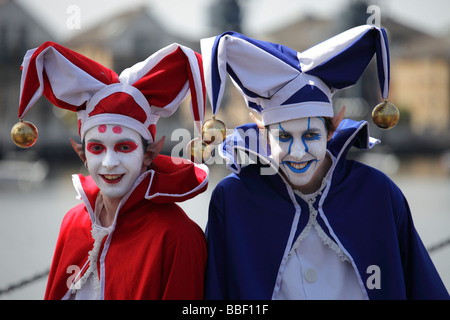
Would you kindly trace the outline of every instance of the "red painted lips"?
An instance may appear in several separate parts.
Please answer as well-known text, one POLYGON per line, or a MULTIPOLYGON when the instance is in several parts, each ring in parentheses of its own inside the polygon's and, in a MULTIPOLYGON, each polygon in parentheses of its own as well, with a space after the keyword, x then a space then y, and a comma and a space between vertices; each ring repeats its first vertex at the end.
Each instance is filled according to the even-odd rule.
POLYGON ((125 174, 102 174, 104 175, 100 175, 105 182, 107 183, 114 184, 120 182, 124 175, 125 174))

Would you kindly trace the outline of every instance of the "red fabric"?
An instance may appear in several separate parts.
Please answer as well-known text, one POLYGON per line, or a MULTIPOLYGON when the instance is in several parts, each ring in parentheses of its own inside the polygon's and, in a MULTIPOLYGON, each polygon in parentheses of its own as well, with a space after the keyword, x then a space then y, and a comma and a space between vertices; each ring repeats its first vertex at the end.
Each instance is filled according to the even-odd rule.
MULTIPOLYGON (((143 199, 152 175, 148 175, 136 189, 120 210, 105 259, 105 299, 202 299, 204 271, 206 260, 206 246, 203 230, 194 222, 168 197, 159 202, 143 199)), ((68 267, 75 265, 81 269, 87 260, 94 241, 91 236, 91 222, 85 204, 80 204, 69 211, 63 220, 48 281, 45 299, 61 299, 68 290, 68 278, 74 275, 68 271, 68 267)), ((170 157, 158 156, 155 160, 155 167, 161 168, 165 173, 154 171, 152 186, 156 191, 160 187, 173 193, 178 192, 179 186, 186 183, 192 186, 204 182, 206 175, 194 169, 193 163, 185 163, 174 166, 170 157)), ((95 202, 98 190, 92 178, 79 176, 90 205, 95 202)), ((206 189, 206 185, 189 196, 193 197, 206 189)), ((103 247, 98 259, 103 252, 103 247)), ((99 277, 102 282, 100 271, 99 277)))
MULTIPOLYGON (((24 88, 21 98, 19 109, 19 117, 23 117, 24 110, 33 96, 40 86, 36 65, 36 60, 40 54, 46 54, 48 48, 52 47, 60 53, 66 58, 75 66, 88 73, 94 78, 101 82, 105 83, 106 85, 119 82, 117 74, 113 71, 90 59, 78 53, 64 47, 56 43, 48 41, 41 45, 34 53, 30 60, 28 67, 28 71, 25 79, 24 88)), ((52 103, 61 108, 76 111, 83 109, 84 105, 80 106, 74 106, 60 100, 55 97, 49 84, 48 78, 44 68, 43 72, 44 86, 44 96, 52 103)))
MULTIPOLYGON (((199 167, 191 165, 189 160, 178 158, 170 158, 172 159, 176 159, 177 162, 171 160, 167 162, 167 156, 158 156, 153 162, 151 166, 158 174, 153 177, 154 182, 151 187, 148 193, 148 196, 154 196, 155 194, 159 195, 151 200, 154 202, 163 203, 176 201, 180 202, 192 198, 191 194, 184 195, 198 186, 207 178, 207 173, 199 167), (178 177, 175 178, 173 173, 176 169, 178 177), (175 199, 172 195, 176 193, 178 195, 175 199), (164 181, 170 181, 170 183, 164 183, 164 181)), ((141 184, 141 188, 146 184, 141 184)), ((202 188, 206 189, 206 185, 202 188)))
POLYGON ((89 117, 100 114, 108 113, 109 114, 119 114, 131 117, 141 122, 141 123, 145 123, 147 116, 145 112, 142 107, 138 105, 132 96, 127 93, 121 92, 116 92, 104 98, 95 106, 93 111, 89 113, 89 117))
POLYGON ((140 90, 148 100, 150 105, 162 108, 171 103, 178 95, 184 86, 188 77, 186 69, 186 62, 187 58, 180 48, 179 48, 172 53, 167 55, 146 74, 133 84, 133 86, 140 90))
MULTIPOLYGON (((191 94, 192 104, 194 107, 192 108, 193 114, 193 118, 196 120, 203 118, 205 113, 205 109, 203 108, 202 107, 200 111, 198 107, 199 106, 199 102, 196 95, 194 90, 191 90, 191 94), (203 113, 200 118, 200 116, 199 112, 203 113)), ((200 54, 196 52, 195 53, 198 65, 200 70, 200 74, 202 81, 202 86, 201 91, 200 91, 199 87, 196 91, 202 93, 203 99, 204 102, 206 98, 206 89, 204 79, 203 67, 202 58, 200 54)), ((189 80, 190 88, 195 88, 194 78, 192 72, 191 68, 189 66, 189 61, 187 61, 186 64, 186 68, 188 72, 188 76, 189 80)))
MULTIPOLYGON (((24 117, 27 108, 31 107, 30 102, 38 90, 53 104, 60 108, 76 112, 86 109, 86 104, 98 90, 102 90, 102 84, 106 86, 119 82, 119 77, 115 72, 80 54, 53 42, 46 42, 36 49, 24 65, 27 66, 21 94, 19 109, 19 118, 24 117), (56 69, 55 74, 49 74, 51 62, 56 69), (73 85, 77 79, 84 82, 82 86, 73 85), (42 84, 39 78, 41 76, 42 84), (38 68, 38 64, 42 69, 38 68)), ((195 55, 194 61, 189 61, 192 56, 190 48, 187 55, 179 45, 175 50, 163 57, 159 57, 160 61, 145 74, 131 85, 136 88, 142 93, 153 108, 152 112, 156 114, 160 111, 169 106, 170 110, 165 116, 175 111, 178 105, 171 105, 177 99, 188 81, 191 93, 192 103, 192 111, 195 122, 203 120, 205 112, 204 105, 206 94, 201 55, 192 51, 195 55), (197 65, 199 72, 193 73, 194 68, 197 72, 197 65), (191 63, 196 67, 191 69, 191 63)), ((143 123, 147 120, 141 106, 137 106, 131 97, 126 97, 122 94, 114 94, 102 100, 89 116, 105 113, 113 113, 122 114, 133 118, 143 123)), ((151 132, 154 138, 154 128, 150 128, 151 132)))

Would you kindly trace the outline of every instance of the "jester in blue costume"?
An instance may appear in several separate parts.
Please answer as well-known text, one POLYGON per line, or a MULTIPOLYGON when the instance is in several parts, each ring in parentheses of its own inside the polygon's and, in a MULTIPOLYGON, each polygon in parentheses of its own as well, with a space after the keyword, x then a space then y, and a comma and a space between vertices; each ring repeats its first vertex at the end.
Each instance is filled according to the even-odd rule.
POLYGON ((207 228, 208 258, 206 274, 206 299, 448 299, 449 295, 414 226, 407 201, 399 188, 382 172, 346 157, 350 148, 369 149, 381 142, 369 136, 369 124, 365 121, 343 120, 345 109, 334 115, 332 97, 335 92, 355 84, 376 53, 381 95, 387 100, 389 85, 389 55, 386 30, 373 26, 361 26, 348 30, 301 53, 280 45, 253 39, 232 31, 201 41, 206 85, 215 115, 222 99, 227 72, 250 108, 261 115, 262 120, 253 117, 255 123, 237 127, 221 146, 221 153, 232 172, 217 185, 212 194, 207 228))

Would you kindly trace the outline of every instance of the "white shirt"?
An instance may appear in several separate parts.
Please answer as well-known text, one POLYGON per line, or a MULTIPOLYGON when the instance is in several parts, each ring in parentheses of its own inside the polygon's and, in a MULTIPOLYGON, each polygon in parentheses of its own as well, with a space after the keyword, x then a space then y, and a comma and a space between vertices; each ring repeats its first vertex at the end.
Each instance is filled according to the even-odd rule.
POLYGON ((350 299, 354 300, 365 299, 354 269, 348 258, 338 245, 324 232, 316 219, 318 212, 312 205, 320 191, 306 196, 296 191, 299 196, 306 200, 309 205, 310 211, 310 217, 306 226, 296 240, 289 253, 288 258, 281 279, 279 291, 273 299, 286 300, 294 300, 311 299, 315 300, 324 299, 350 299))
POLYGON ((85 274, 73 284, 71 288, 62 299, 77 300, 100 300, 100 284, 98 276, 97 263, 103 238, 111 232, 112 228, 110 227, 106 228, 101 225, 99 218, 100 213, 103 207, 103 198, 100 192, 99 193, 96 200, 95 209, 95 218, 91 232, 94 242, 93 249, 89 253, 89 267, 85 274))
POLYGON ((69 299, 72 300, 99 300, 100 298, 100 294, 98 286, 94 283, 94 279, 93 274, 89 275, 86 281, 83 285, 80 290, 75 291, 75 292, 70 294, 69 299))

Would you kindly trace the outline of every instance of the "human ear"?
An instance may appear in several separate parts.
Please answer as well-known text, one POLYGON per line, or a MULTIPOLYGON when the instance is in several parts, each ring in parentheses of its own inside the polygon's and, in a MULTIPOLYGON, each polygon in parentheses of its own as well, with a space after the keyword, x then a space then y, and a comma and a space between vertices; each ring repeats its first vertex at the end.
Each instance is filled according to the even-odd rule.
POLYGON ((86 165, 86 158, 84 150, 82 145, 77 143, 71 138, 70 139, 70 140, 72 147, 74 150, 78 155, 85 165, 86 165))
POLYGON ((147 146, 144 156, 144 163, 143 163, 145 167, 148 167, 151 163, 161 151, 163 147, 165 140, 165 136, 163 136, 160 140, 151 144, 147 146))
POLYGON ((345 107, 344 105, 340 112, 333 117, 331 119, 331 127, 328 133, 327 140, 330 141, 334 133, 337 129, 339 125, 343 119, 345 114, 345 107))
POLYGON ((257 126, 260 131, 261 137, 263 137, 266 142, 266 147, 265 145, 266 153, 270 154, 271 153, 270 146, 269 132, 268 130, 261 120, 257 119, 251 112, 249 114, 252 120, 257 126))
POLYGON ((261 135, 266 139, 268 146, 269 149, 270 147, 270 143, 268 135, 268 131, 261 120, 257 119, 253 114, 253 113, 250 112, 249 114, 252 120, 257 126, 260 131, 261 135))
POLYGON ((249 113, 250 116, 252 120, 256 125, 257 123, 258 128, 261 130, 265 129, 265 127, 262 122, 262 121, 256 118, 253 114, 254 113, 249 113))

